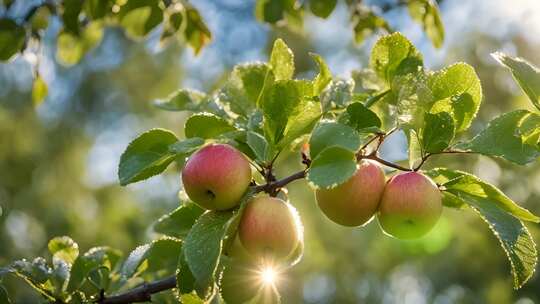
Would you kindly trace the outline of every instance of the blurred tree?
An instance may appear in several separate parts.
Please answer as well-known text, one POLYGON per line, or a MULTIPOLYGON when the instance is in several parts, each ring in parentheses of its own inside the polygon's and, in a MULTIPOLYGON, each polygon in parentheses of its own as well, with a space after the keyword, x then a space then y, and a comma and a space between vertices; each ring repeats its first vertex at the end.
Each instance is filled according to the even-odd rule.
MULTIPOLYGON (((49 97, 37 109, 32 105, 26 59, 32 60, 27 54, 1 66, 0 87, 0 266, 18 258, 46 255, 47 240, 58 235, 69 235, 79 242, 81 253, 96 244, 109 245, 126 252, 151 239, 153 235, 147 228, 163 214, 177 207, 176 191, 180 180, 173 168, 163 177, 156 177, 145 184, 119 188, 115 178, 102 173, 105 162, 116 166, 121 150, 135 134, 152 127, 167 127, 181 135, 185 116, 156 111, 148 101, 169 94, 183 81, 188 83, 194 78, 187 55, 178 60, 183 48, 174 42, 157 51, 152 46, 158 41, 150 35, 145 44, 133 42, 117 28, 104 30, 102 41, 77 64, 67 67, 41 58, 40 75, 49 82, 49 97), (116 53, 117 61, 104 67, 94 64, 107 62, 99 52, 116 53)), ((314 198, 307 185, 291 185, 289 196, 301 213, 306 231, 306 254, 302 262, 288 274, 280 286, 284 298, 293 303, 495 303, 535 303, 540 301, 537 274, 520 291, 512 291, 505 254, 498 248, 498 243, 481 220, 465 212, 448 210, 431 235, 417 242, 401 242, 382 236, 374 222, 362 230, 339 227, 325 219, 314 207, 314 198)), ((510 46, 519 54, 539 64, 538 46, 520 34, 500 38, 469 31, 461 42, 450 41, 441 65, 463 60, 474 66, 482 82, 485 98, 483 106, 468 135, 476 134, 489 119, 514 108, 533 108, 512 81, 510 75, 488 56, 489 52, 510 46)), ((521 167, 480 156, 435 158, 426 167, 445 166, 469 170, 497 185, 514 200, 538 214, 539 183, 538 164, 521 167)), ((268 34, 295 38, 285 39, 296 53, 297 71, 303 75, 314 75, 316 68, 306 53, 325 47, 314 40, 309 13, 304 13, 304 32, 290 32, 279 23, 268 34)), ((32 303, 38 301, 37 295, 17 281, 7 279, 3 281, 16 303, 32 303)), ((283 171, 276 172, 280 177, 300 169, 296 155, 283 154, 283 171)), ((58 44, 55 37, 44 35, 44 52, 54 59, 56 52, 48 47, 58 44)), ((361 51, 350 45, 354 53, 346 59, 367 62, 361 51)), ((221 82, 203 75, 204 88, 219 87, 221 82)), ((538 243, 539 229, 530 225, 531 233, 538 243)), ((342 17, 339 4, 330 17, 342 17)), ((235 14, 253 13, 254 7, 248 7, 235 14)), ((49 26, 61 29, 52 17, 49 26)), ((201 11, 214 33, 210 19, 201 11)), ((0 12, 11 15, 5 5, 0 12)), ((319 7, 314 14, 325 14, 319 7)), ((401 14, 405 8, 400 7, 395 10, 401 14)), ((395 145, 389 145, 386 151, 395 149, 395 145)), ((398 133, 394 140, 404 140, 398 133)))

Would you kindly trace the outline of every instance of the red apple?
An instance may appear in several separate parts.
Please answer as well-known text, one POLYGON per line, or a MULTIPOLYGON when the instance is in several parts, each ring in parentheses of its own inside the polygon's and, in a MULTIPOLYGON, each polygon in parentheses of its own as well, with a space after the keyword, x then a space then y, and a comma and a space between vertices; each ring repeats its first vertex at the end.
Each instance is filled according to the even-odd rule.
POLYGON ((240 152, 231 146, 224 144, 211 144, 204 147, 192 155, 187 162, 182 172, 182 178, 185 190, 190 199, 202 207, 211 210, 225 210, 233 208, 237 205, 249 186, 252 177, 250 164, 246 157, 240 152))

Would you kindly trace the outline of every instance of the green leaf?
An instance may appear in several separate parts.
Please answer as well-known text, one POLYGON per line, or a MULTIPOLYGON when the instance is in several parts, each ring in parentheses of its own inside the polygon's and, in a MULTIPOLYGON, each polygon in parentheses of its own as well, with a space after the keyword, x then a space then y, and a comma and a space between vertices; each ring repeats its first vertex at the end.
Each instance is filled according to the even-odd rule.
POLYGON ((434 46, 439 49, 443 44, 445 33, 438 6, 436 1, 432 0, 413 0, 408 2, 408 10, 411 17, 417 22, 421 24, 424 30, 434 46))
POLYGON ((319 96, 325 88, 332 80, 332 76, 331 72, 323 58, 319 55, 314 53, 310 53, 310 55, 314 60, 317 64, 319 68, 319 72, 313 81, 314 96, 319 96))
POLYGON ((385 19, 377 15, 371 10, 363 6, 359 6, 351 18, 351 22, 353 26, 355 42, 358 43, 362 43, 367 37, 371 35, 379 29, 383 29, 391 33, 391 29, 385 19))
POLYGON ((2 18, 0 21, 0 60, 5 61, 10 60, 13 56, 19 52, 24 45, 26 34, 24 28, 18 25, 13 20, 6 18, 2 18))
POLYGON ((169 145, 169 152, 177 154, 177 157, 186 156, 197 150, 197 149, 205 143, 205 140, 201 138, 195 137, 191 138, 188 138, 177 142, 171 145, 169 145))
POLYGON ((436 174, 453 176, 457 176, 443 185, 446 189, 446 191, 451 193, 464 202, 470 205, 486 222, 499 240, 508 257, 511 264, 512 272, 514 279, 514 286, 517 290, 533 275, 537 261, 537 253, 534 241, 527 229, 519 219, 538 222, 540 219, 525 209, 518 206, 508 198, 499 190, 493 186, 486 183, 471 175, 464 172, 448 170, 449 169, 437 169, 431 174, 436 174))
POLYGON ((285 43, 282 39, 277 39, 274 44, 270 57, 269 64, 274 74, 276 80, 287 80, 291 79, 294 73, 294 56, 292 52, 285 43))
MULTIPOLYGON (((400 126, 414 129, 418 132, 423 125, 424 121, 424 113, 428 112, 433 101, 431 92, 427 85, 427 77, 424 71, 417 72, 395 77, 390 90, 384 91, 380 95, 389 92, 380 98, 385 103, 395 105, 395 109, 397 113, 397 121, 400 126)), ((368 100, 365 105, 373 104, 372 100, 368 100)), ((371 98, 379 97, 377 95, 371 98)))
POLYGON ((49 278, 51 270, 44 258, 39 257, 30 262, 25 260, 21 260, 14 262, 11 266, 14 271, 20 276, 30 281, 35 284, 45 284, 49 278))
POLYGON ((119 261, 122 254, 117 250, 107 247, 94 247, 83 255, 79 255, 72 266, 67 287, 67 292, 73 292, 80 288, 80 287, 92 271, 102 267, 106 268, 110 271, 114 269, 119 261))
POLYGON ((187 263, 186 258, 183 252, 179 257, 177 266, 176 277, 176 283, 178 290, 181 295, 193 294, 196 290, 196 279, 190 269, 187 263))
POLYGON ((465 209, 468 205, 463 201, 456 196, 448 192, 444 191, 442 193, 443 196, 442 199, 443 206, 451 208, 460 209, 465 209))
POLYGON ((161 9, 159 6, 159 1, 151 0, 130 0, 120 7, 120 10, 118 16, 120 23, 129 35, 135 38, 144 37, 158 25, 163 21, 163 14, 161 9))
POLYGON ((93 0, 88 0, 83 3, 85 4, 84 5, 83 10, 87 16, 94 20, 104 18, 108 12, 112 9, 114 3, 110 2, 111 1, 93 0))
MULTIPOLYGON (((471 205, 475 205, 473 208, 478 212, 499 240, 510 262, 512 271, 514 288, 518 289, 526 283, 534 273, 537 263, 537 256, 536 245, 528 230, 522 222, 492 205, 482 201, 475 201, 471 199, 471 205)), ((464 200, 468 199, 465 194, 464 200)))
POLYGON ((494 186, 481 180, 473 175, 460 171, 440 168, 438 169, 431 170, 430 176, 441 176, 446 177, 447 181, 443 183, 443 186, 450 192, 458 196, 457 191, 461 194, 465 194, 470 198, 474 198, 475 201, 483 201, 496 206, 500 209, 524 221, 529 221, 537 223, 540 222, 540 218, 524 208, 518 205, 508 197, 501 191, 494 186))
POLYGON ((32 99, 34 107, 38 106, 43 102, 46 97, 48 93, 48 89, 47 85, 41 77, 42 76, 38 75, 37 76, 34 80, 32 88, 32 99))
POLYGON ((98 21, 92 22, 85 26, 83 31, 78 35, 68 31, 63 31, 58 35, 56 56, 59 62, 68 66, 78 63, 88 51, 92 49, 101 42, 103 35, 103 23, 98 21))
POLYGON ((345 148, 337 146, 333 146, 325 149, 318 154, 316 158, 314 158, 309 171, 308 170, 307 179, 318 188, 331 188, 343 183, 353 176, 357 168, 355 153, 345 148))
POLYGON ((257 159, 264 163, 271 161, 273 154, 272 148, 265 138, 261 135, 257 133, 252 131, 247 131, 247 143, 254 153, 257 159))
POLYGON ((181 5, 184 5, 186 9, 185 16, 186 14, 186 24, 184 32, 184 36, 189 45, 193 48, 195 55, 199 54, 203 47, 210 43, 212 36, 210 31, 202 18, 200 14, 195 8, 185 2, 181 5))
POLYGON ((164 12, 164 17, 165 19, 163 23, 163 28, 162 33, 159 41, 163 43, 167 42, 167 39, 174 37, 178 32, 183 24, 185 12, 185 8, 182 6, 169 6, 164 12))
POLYGON ((331 81, 329 85, 326 88, 321 94, 321 102, 324 112, 334 108, 342 108, 347 106, 351 102, 355 83, 353 79, 337 79, 331 81))
MULTIPOLYGON (((525 122, 535 122, 536 126, 532 129, 540 130, 540 115, 524 110, 516 110, 499 116, 492 120, 483 131, 482 131, 471 140, 457 146, 457 148, 472 152, 480 153, 489 156, 501 157, 509 161, 523 165, 535 161, 540 155, 540 150, 538 144, 532 145, 526 142, 527 138, 521 131, 531 132, 528 130, 521 129, 525 122)), ((531 129, 530 125, 526 128, 531 129)))
POLYGON ((284 145, 295 139, 303 133, 308 132, 320 115, 320 106, 309 99, 312 95, 313 89, 310 83, 306 81, 296 80, 281 80, 274 83, 267 93, 261 105, 263 111, 264 123, 264 128, 267 139, 274 145, 280 144, 284 145))
POLYGON ((84 304, 88 302, 84 293, 79 291, 75 291, 77 292, 72 293, 68 302, 66 303, 69 304, 84 304))
POLYGON ((180 240, 173 238, 162 238, 152 242, 152 243, 140 246, 133 250, 123 264, 120 273, 123 279, 125 280, 137 275, 144 271, 154 272, 159 271, 167 271, 171 272, 175 269, 179 256, 181 252, 182 244, 180 240))
POLYGON ((191 138, 196 137, 207 139, 215 138, 222 134, 237 130, 224 119, 209 113, 198 113, 200 114, 195 114, 188 118, 185 124, 185 134, 187 138, 191 138))
POLYGON ((28 20, 30 25, 31 31, 35 32, 44 31, 45 31, 49 24, 49 19, 51 15, 51 12, 49 8, 45 6, 41 6, 36 9, 36 10, 32 17, 28 20))
POLYGON ((204 304, 205 302, 204 300, 200 299, 197 295, 191 294, 182 294, 180 297, 180 302, 183 304, 204 304))
POLYGON ((363 132, 367 130, 375 130, 380 128, 382 124, 380 119, 375 112, 372 111, 362 104, 358 102, 353 102, 347 107, 345 112, 339 117, 339 121, 353 128, 359 132, 363 132))
POLYGON ((3 273, 11 273, 24 280, 35 290, 37 291, 47 299, 51 301, 55 300, 52 293, 54 288, 51 284, 49 280, 51 277, 52 271, 44 258, 39 257, 30 262, 24 259, 22 260, 16 261, 10 265, 7 269, 0 269, 0 276, 3 273))
POLYGON ((12 303, 9 297, 7 290, 0 284, 0 302, 6 304, 12 304, 12 303))
POLYGON ((153 229, 155 232, 174 237, 181 239, 185 238, 196 221, 204 212, 204 209, 193 203, 187 202, 170 213, 163 216, 154 224, 153 229))
POLYGON ((524 142, 530 145, 540 147, 540 115, 535 114, 533 113, 522 120, 519 127, 518 131, 521 135, 524 142))
POLYGON ((423 156, 422 149, 421 141, 419 137, 419 136, 415 130, 407 128, 408 129, 404 129, 404 131, 408 141, 408 154, 409 168, 413 168, 419 163, 423 156))
POLYGON ((57 52, 56 54, 58 61, 65 65, 72 65, 77 63, 81 60, 85 53, 84 45, 81 39, 75 35, 71 33, 67 32, 61 32, 57 38, 57 52))
POLYGON ((449 146, 453 139, 455 134, 454 125, 454 121, 451 115, 446 112, 440 112, 435 114, 425 113, 424 120, 424 126, 422 132, 422 144, 423 148, 426 152, 435 153, 440 152, 449 147, 449 146))
MULTIPOLYGON (((355 90, 361 94, 380 95, 383 93, 388 94, 388 91, 383 91, 385 84, 382 79, 379 78, 373 69, 369 68, 362 68, 364 69, 352 70, 351 75, 356 84, 355 90)), ((370 106, 366 104, 366 106, 370 106)))
POLYGON ((257 0, 255 10, 255 14, 258 19, 262 21, 267 23, 274 24, 281 20, 285 19, 286 16, 295 13, 295 0, 257 0))
POLYGON ((79 255, 79 251, 78 244, 70 238, 66 236, 56 237, 49 241, 48 246, 49 252, 53 255, 53 259, 57 259, 63 261, 68 264, 71 265, 79 255))
POLYGON ((522 58, 514 58, 502 53, 498 52, 491 55, 501 64, 507 67, 511 71, 514 78, 521 88, 529 98, 535 107, 540 111, 540 69, 522 58))
POLYGON ((76 0, 66 0, 62 2, 62 19, 65 30, 75 35, 78 35, 80 26, 79 21, 79 16, 83 7, 83 2, 76 0))
POLYGON ((311 12, 316 16, 322 18, 326 19, 333 11, 336 6, 337 2, 337 0, 310 0, 309 3, 311 12))
POLYGON ((421 55, 408 39, 400 33, 398 32, 384 36, 378 40, 371 51, 370 62, 370 67, 373 68, 379 77, 385 80, 388 85, 390 85, 396 76, 418 71, 423 65, 423 60, 421 55))
POLYGON ((118 173, 120 184, 124 185, 146 179, 150 177, 158 174, 165 170, 170 163, 175 159, 176 155, 169 150, 169 146, 179 141, 172 132, 164 129, 151 129, 138 137, 130 143, 120 158, 118 173))
POLYGON ((207 98, 206 94, 195 90, 187 89, 180 89, 170 95, 164 99, 159 99, 153 102, 155 106, 164 110, 171 111, 190 111, 197 112, 203 110, 204 106, 203 101, 207 98))
POLYGON ((354 129, 346 125, 340 123, 328 121, 322 121, 317 125, 313 131, 309 142, 310 148, 310 155, 314 160, 319 154, 321 152, 328 147, 333 146, 338 146, 355 153, 360 148, 360 136, 354 129))
POLYGON ((227 212, 209 211, 202 215, 195 224, 189 233, 185 240, 183 251, 188 265, 196 280, 196 285, 197 290, 207 290, 213 284, 215 272, 221 255, 223 243, 223 239, 227 230, 229 221, 234 214, 231 212, 227 212))
POLYGON ((268 89, 274 81, 274 75, 270 67, 264 63, 249 63, 235 66, 227 82, 218 95, 219 100, 225 103, 228 103, 232 111, 243 116, 248 116, 254 111, 260 100, 263 100, 264 91, 268 89))
POLYGON ((428 80, 428 85, 431 90, 434 102, 430 111, 431 113, 448 112, 454 117, 456 133, 468 129, 478 110, 482 99, 482 90, 480 81, 473 67, 465 63, 456 63, 431 75, 428 80))
POLYGON ((315 125, 322 115, 320 103, 314 101, 309 99, 304 99, 300 106, 302 109, 301 111, 297 111, 290 116, 286 127, 284 133, 284 137, 279 143, 279 148, 283 147, 296 140, 303 135, 310 133, 315 125))

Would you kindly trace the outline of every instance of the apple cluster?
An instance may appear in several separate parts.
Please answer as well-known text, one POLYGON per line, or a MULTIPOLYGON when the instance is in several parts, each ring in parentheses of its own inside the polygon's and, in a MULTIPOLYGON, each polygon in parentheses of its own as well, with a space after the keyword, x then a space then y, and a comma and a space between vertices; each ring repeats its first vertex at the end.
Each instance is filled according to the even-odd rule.
POLYGON ((418 172, 412 171, 405 172, 394 175, 387 182, 384 172, 377 162, 370 160, 362 160, 355 174, 346 182, 333 188, 316 190, 316 196, 318 204, 323 213, 331 220, 341 225, 348 226, 363 226, 376 216, 383 231, 387 234, 400 239, 413 239, 421 237, 431 230, 438 220, 442 211, 442 196, 436 184, 428 177, 418 172))
MULTIPOLYGON (((344 183, 331 188, 318 188, 315 193, 318 206, 329 219, 338 224, 352 227, 365 225, 376 217, 383 231, 388 235, 401 239, 412 239, 421 237, 431 230, 438 220, 442 211, 442 195, 436 184, 428 177, 419 172, 409 171, 396 174, 387 181, 385 173, 377 161, 362 158, 354 175, 344 183)), ((248 286, 251 281, 239 273, 252 271, 246 265, 293 265, 303 252, 303 229, 296 209, 290 204, 282 199, 264 194, 259 194, 249 199, 243 208, 236 235, 227 250, 227 255, 242 263, 234 263, 225 269, 223 276, 232 278, 222 280, 222 295, 234 302, 242 302, 253 294, 248 286)), ((190 199, 205 209, 219 211, 227 210, 237 207, 252 182, 252 172, 249 159, 233 147, 226 144, 208 144, 190 157, 181 173, 185 191, 190 199)))
MULTIPOLYGON (((242 215, 238 228, 238 240, 235 241, 231 250, 232 255, 248 257, 252 259, 261 259, 279 261, 283 261, 293 257, 298 249, 303 247, 303 238, 302 227, 297 212, 293 206, 279 198, 259 194, 248 201, 242 215)), ((231 146, 224 144, 209 144, 193 154, 187 162, 182 172, 182 178, 185 190, 190 199, 204 208, 210 210, 228 210, 238 206, 252 179, 250 163, 242 153, 231 146)))

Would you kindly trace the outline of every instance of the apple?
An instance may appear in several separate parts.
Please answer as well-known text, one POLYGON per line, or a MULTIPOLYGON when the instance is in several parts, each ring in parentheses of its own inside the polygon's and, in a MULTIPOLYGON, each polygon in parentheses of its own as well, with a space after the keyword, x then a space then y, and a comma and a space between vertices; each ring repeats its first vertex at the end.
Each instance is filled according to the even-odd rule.
POLYGON ((240 152, 231 146, 224 144, 210 144, 202 148, 192 155, 187 162, 182 172, 182 179, 185 190, 189 198, 202 207, 211 210, 225 210, 230 209, 238 205, 241 198, 248 188, 252 178, 250 164, 246 157, 240 152))
POLYGON ((384 232, 399 239, 413 239, 421 237, 431 230, 441 216, 442 210, 442 196, 437 186, 431 179, 420 173, 416 172, 407 172, 393 176, 388 182, 384 190, 378 212, 378 220, 381 227, 384 232))
POLYGON ((270 259, 276 262, 285 260, 293 254, 303 240, 303 233, 301 224, 296 210, 288 203, 278 198, 265 196, 259 196, 248 201, 239 224, 238 233, 243 248, 252 256, 262 260, 270 259))
POLYGON ((221 295, 227 304, 239 304, 243 303, 258 304, 270 304, 279 303, 279 295, 276 290, 274 285, 265 282, 262 276, 264 268, 258 265, 234 259, 231 259, 226 265, 220 280, 220 291, 221 295))
POLYGON ((320 209, 331 220, 341 225, 348 226, 359 226, 364 225, 370 221, 376 212, 383 193, 386 181, 384 172, 380 166, 374 161, 370 160, 362 160, 355 174, 346 182, 333 188, 326 189, 322 188, 316 190, 316 199, 320 209))

